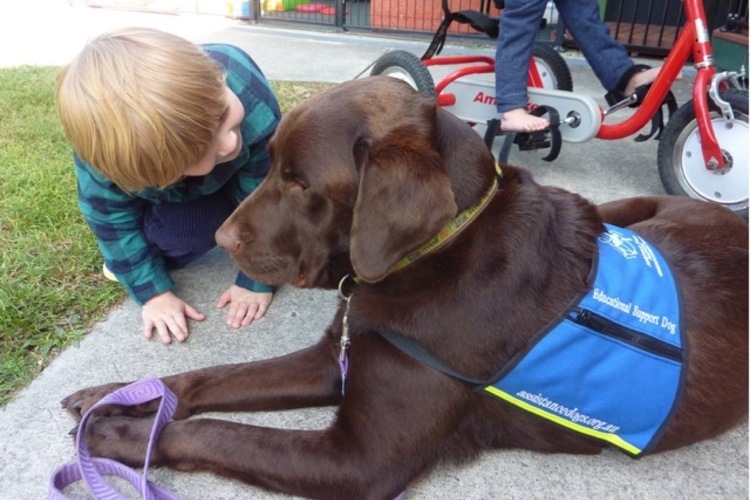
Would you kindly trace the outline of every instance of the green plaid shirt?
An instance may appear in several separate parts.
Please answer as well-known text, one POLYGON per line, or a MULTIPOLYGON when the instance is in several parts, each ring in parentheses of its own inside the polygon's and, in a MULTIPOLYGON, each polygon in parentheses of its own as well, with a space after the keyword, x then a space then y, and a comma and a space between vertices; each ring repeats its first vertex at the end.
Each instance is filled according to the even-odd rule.
MULTIPOLYGON (((151 250, 142 228, 143 217, 148 204, 188 201, 213 193, 225 186, 237 205, 252 192, 267 175, 270 164, 267 148, 267 142, 277 125, 281 115, 276 98, 260 69, 246 53, 237 47, 221 44, 207 44, 200 47, 226 71, 226 85, 237 95, 244 107, 246 115, 241 125, 243 147, 237 159, 218 166, 206 176, 181 181, 165 189, 146 189, 133 195, 126 193, 74 154, 80 210, 95 235, 108 268, 114 273, 134 300, 142 305, 153 297, 171 289, 174 284, 167 271, 162 258, 151 250)), ((272 291, 271 287, 255 282, 240 272, 235 283, 247 289, 258 292, 272 291)))

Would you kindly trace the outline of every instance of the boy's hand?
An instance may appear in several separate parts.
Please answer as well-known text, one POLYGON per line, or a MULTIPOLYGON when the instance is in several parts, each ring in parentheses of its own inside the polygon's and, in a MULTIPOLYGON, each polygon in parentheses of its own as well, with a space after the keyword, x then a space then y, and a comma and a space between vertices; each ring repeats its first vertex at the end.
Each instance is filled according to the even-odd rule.
POLYGON ((142 307, 142 314, 145 338, 151 339, 154 329, 156 329, 163 343, 170 344, 173 338, 180 342, 184 342, 189 336, 186 317, 193 320, 202 321, 206 316, 185 302, 170 290, 151 299, 142 307))
POLYGON ((223 309, 227 304, 231 304, 229 310, 227 317, 227 324, 236 328, 242 326, 246 326, 254 320, 259 319, 263 317, 272 300, 273 293, 260 293, 251 291, 236 285, 232 285, 227 291, 222 294, 216 308, 223 309))

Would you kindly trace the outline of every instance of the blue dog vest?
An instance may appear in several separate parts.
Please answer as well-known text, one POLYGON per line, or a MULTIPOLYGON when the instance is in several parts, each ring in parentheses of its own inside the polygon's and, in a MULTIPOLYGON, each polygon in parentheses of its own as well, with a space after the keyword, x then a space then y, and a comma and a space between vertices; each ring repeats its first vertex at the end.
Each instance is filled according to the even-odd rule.
POLYGON ((632 231, 607 225, 607 231, 598 238, 599 254, 593 288, 557 323, 539 333, 531 342, 531 347, 514 358, 489 384, 483 383, 476 390, 491 394, 517 407, 579 433, 607 442, 634 456, 639 456, 655 446, 674 413, 680 399, 686 371, 683 363, 686 344, 682 336, 678 288, 668 265, 656 248, 632 231))

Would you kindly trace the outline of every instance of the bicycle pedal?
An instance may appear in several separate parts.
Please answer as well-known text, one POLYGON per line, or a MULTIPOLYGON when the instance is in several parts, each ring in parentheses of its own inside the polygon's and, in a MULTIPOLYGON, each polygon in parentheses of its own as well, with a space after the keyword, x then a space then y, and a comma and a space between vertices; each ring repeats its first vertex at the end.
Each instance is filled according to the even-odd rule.
POLYGON ((539 149, 551 148, 551 141, 546 131, 536 131, 538 132, 524 133, 518 133, 514 141, 519 146, 519 150, 524 151, 531 151, 539 149))

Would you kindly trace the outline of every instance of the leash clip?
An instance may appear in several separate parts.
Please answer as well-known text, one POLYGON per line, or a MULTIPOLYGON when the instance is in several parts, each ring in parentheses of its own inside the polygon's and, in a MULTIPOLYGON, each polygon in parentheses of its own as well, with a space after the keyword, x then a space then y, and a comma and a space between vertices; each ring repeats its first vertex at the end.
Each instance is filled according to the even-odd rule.
POLYGON ((351 343, 351 340, 349 332, 348 317, 350 306, 351 294, 347 297, 343 291, 344 282, 351 276, 347 274, 340 280, 338 289, 340 297, 347 303, 342 321, 342 332, 340 340, 340 349, 338 359, 339 366, 341 374, 341 393, 343 397, 345 395, 345 391, 348 368, 348 350, 351 343))

